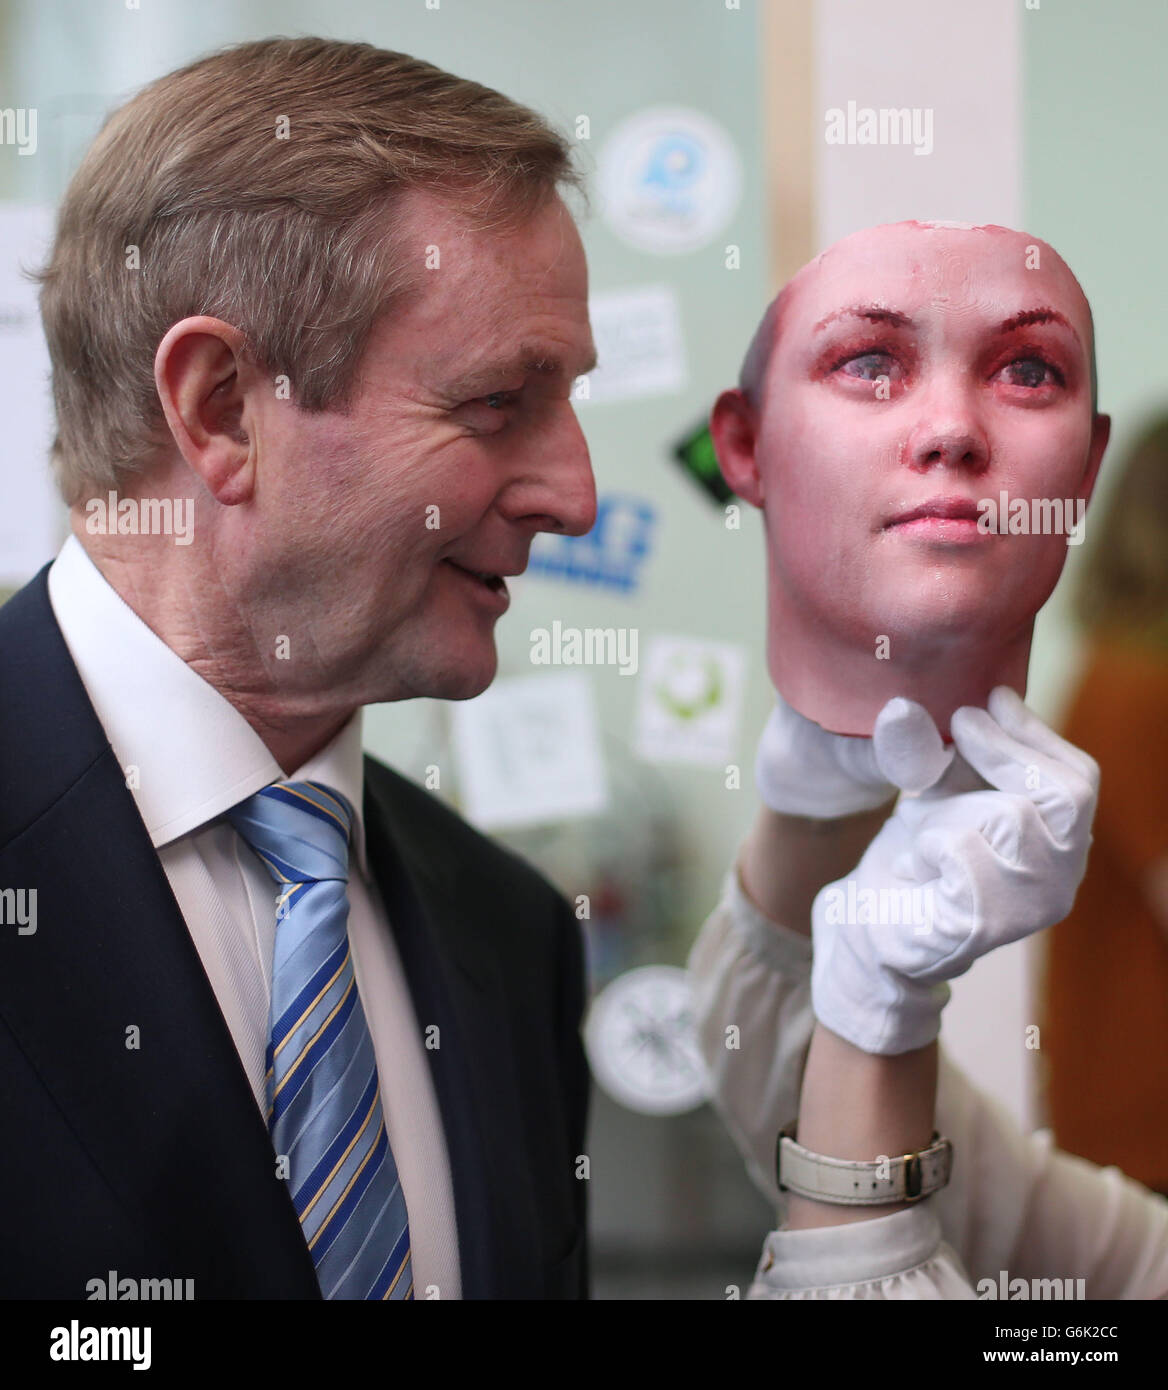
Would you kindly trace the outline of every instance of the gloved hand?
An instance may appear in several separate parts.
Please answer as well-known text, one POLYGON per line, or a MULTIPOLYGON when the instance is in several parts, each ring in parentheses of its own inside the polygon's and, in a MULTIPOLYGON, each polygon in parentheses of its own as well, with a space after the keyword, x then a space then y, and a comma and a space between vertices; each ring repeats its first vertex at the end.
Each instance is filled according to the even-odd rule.
POLYGON ((776 705, 764 729, 756 757, 755 780, 762 802, 777 812, 820 819, 832 819, 871 810, 891 801, 899 789, 918 791, 935 784, 952 759, 952 749, 946 749, 930 716, 921 706, 901 697, 889 701, 879 713, 871 739, 833 734, 799 714, 776 695, 776 705))
POLYGON ((964 973, 980 955, 1062 920, 1068 914, 1085 870, 1100 775, 1095 761, 1050 730, 1005 686, 992 691, 986 711, 966 707, 954 713, 950 728, 961 758, 994 789, 945 793, 952 776, 918 798, 903 797, 851 875, 819 891, 812 909, 813 946, 812 999, 815 1016, 832 1031, 868 1053, 892 1055, 923 1047, 936 1038, 949 990, 946 982, 964 973))

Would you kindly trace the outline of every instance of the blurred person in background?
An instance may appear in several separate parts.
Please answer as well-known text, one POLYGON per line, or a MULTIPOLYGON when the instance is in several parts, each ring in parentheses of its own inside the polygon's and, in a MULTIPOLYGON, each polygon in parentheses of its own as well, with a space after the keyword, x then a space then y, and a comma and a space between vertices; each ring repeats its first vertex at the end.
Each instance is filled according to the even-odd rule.
POLYGON ((1137 440, 1121 466, 1076 588, 1076 608, 1087 639, 1087 662, 1065 720, 1065 737, 1094 757, 1101 767, 1101 787, 1088 870, 1070 916, 1051 932, 1040 1037, 1047 1068, 1049 1116, 1059 1146, 1101 1164, 1115 1164, 1145 1185, 1168 1195, 1168 733, 1163 720, 1168 707, 1168 416, 1158 417, 1137 440))

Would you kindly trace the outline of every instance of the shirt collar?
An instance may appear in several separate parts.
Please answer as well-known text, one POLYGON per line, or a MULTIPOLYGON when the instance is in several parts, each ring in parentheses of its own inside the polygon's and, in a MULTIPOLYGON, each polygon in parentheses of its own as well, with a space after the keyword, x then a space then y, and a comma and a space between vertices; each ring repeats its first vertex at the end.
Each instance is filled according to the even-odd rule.
POLYGON ((47 575, 50 601, 67 646, 118 761, 127 775, 127 784, 155 848, 162 848, 210 821, 273 781, 316 780, 345 795, 355 810, 352 845, 361 871, 367 878, 363 816, 363 711, 359 708, 330 743, 287 778, 263 741, 240 712, 157 636, 107 582, 75 536, 69 536, 47 575))

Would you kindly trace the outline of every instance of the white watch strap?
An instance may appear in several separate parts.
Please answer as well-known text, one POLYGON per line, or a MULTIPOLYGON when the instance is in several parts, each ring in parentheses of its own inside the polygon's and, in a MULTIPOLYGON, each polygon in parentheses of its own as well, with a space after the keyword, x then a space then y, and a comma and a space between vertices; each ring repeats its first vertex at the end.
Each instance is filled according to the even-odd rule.
POLYGON ((780 1133, 777 1148, 777 1172, 779 1188, 816 1200, 841 1205, 881 1205, 893 1202, 915 1202, 944 1187, 950 1179, 952 1144, 935 1133, 929 1147, 916 1153, 865 1162, 840 1160, 813 1153, 800 1145, 791 1137, 792 1125, 780 1133))

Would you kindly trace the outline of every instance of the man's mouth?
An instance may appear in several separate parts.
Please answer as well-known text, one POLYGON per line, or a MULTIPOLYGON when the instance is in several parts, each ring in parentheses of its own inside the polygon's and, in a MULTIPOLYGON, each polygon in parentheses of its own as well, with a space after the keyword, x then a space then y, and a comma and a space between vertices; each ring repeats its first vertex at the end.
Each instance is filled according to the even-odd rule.
POLYGON ((448 558, 445 562, 463 573, 477 580, 494 593, 503 593, 507 591, 505 581, 502 575, 492 572, 473 569, 448 558))

